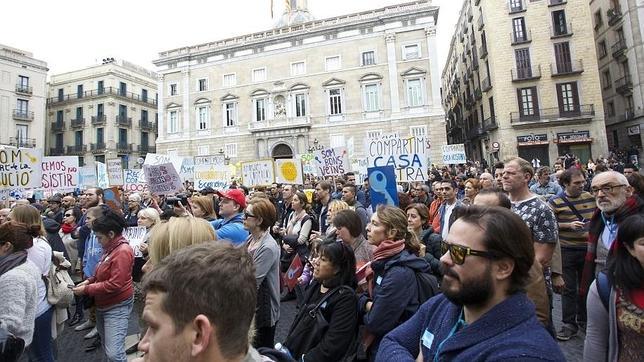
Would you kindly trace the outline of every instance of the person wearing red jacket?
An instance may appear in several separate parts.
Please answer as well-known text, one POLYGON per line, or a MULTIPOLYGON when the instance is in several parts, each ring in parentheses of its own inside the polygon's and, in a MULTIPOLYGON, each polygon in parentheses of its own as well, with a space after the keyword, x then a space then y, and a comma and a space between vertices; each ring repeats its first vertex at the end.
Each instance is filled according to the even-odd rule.
POLYGON ((87 295, 94 298, 97 309, 97 328, 102 341, 104 350, 109 361, 127 361, 125 349, 125 339, 127 335, 128 321, 133 305, 133 293, 132 270, 134 262, 134 254, 126 239, 121 235, 126 225, 124 218, 111 210, 106 210, 104 215, 94 220, 91 226, 97 237, 103 249, 103 254, 97 268, 94 276, 79 284, 73 290, 76 295, 87 295))

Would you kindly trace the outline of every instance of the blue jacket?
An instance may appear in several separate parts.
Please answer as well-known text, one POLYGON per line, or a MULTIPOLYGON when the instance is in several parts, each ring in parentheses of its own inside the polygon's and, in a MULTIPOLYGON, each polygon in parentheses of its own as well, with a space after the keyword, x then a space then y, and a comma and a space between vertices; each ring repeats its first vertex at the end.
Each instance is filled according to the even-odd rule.
POLYGON ((524 293, 516 293, 494 307, 471 325, 467 325, 453 332, 456 324, 462 316, 462 307, 452 303, 442 294, 427 301, 411 319, 384 337, 379 350, 376 361, 414 361, 419 353, 419 346, 422 345, 423 361, 504 361, 508 360, 527 361, 566 361, 558 345, 538 321, 536 317, 534 305, 524 293))
POLYGON ((243 214, 239 213, 228 219, 218 219, 211 222, 211 223, 219 240, 229 240, 235 245, 240 245, 246 241, 249 235, 248 231, 243 228, 243 214))
POLYGON ((378 349, 380 341, 385 335, 412 316, 419 309, 418 291, 416 287, 416 280, 415 271, 431 273, 430 267, 427 261, 412 254, 406 250, 387 259, 372 262, 371 267, 374 273, 373 304, 370 312, 365 312, 365 306, 369 299, 368 295, 364 294, 360 297, 358 305, 364 324, 369 332, 373 334, 376 338, 369 350, 372 359, 378 349))
POLYGON ((95 234, 92 230, 85 241, 85 248, 83 258, 83 273, 86 278, 94 276, 96 269, 102 255, 103 251, 102 247, 95 234))

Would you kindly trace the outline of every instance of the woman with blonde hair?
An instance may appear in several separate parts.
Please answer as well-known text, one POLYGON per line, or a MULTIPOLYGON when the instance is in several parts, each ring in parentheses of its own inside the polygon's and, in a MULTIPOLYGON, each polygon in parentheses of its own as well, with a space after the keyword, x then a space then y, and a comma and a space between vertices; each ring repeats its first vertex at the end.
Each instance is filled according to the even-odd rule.
POLYGON ((215 220, 217 217, 214 207, 213 197, 209 196, 193 196, 190 200, 191 209, 194 216, 198 218, 202 218, 210 222, 215 220))
POLYGON ((193 245, 209 241, 213 241, 217 240, 214 230, 210 224, 204 219, 192 217, 173 217, 168 222, 159 224, 152 229, 150 237, 149 254, 150 258, 146 265, 151 266, 157 264, 168 255, 177 250, 193 245))

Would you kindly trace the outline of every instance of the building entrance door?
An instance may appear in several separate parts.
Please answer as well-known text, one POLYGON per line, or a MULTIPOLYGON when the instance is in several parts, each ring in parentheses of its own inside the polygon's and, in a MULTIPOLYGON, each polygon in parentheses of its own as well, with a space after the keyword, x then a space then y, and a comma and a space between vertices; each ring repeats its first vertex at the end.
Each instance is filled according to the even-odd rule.
POLYGON ((273 159, 287 159, 292 158, 294 157, 292 148, 288 145, 283 143, 280 143, 274 147, 272 151, 271 156, 273 159))

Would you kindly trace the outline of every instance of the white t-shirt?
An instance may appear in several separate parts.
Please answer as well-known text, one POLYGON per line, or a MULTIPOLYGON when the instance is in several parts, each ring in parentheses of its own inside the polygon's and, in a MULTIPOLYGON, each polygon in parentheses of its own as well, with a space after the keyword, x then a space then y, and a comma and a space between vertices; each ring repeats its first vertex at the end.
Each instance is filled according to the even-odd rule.
POLYGON ((444 225, 442 225, 441 234, 443 240, 447 240, 447 238, 449 230, 449 220, 454 209, 456 205, 455 201, 452 205, 446 204, 444 218, 444 225))
MULTIPOLYGON (((47 276, 51 267, 52 253, 52 249, 48 242, 43 237, 33 238, 33 246, 27 250, 28 254, 28 260, 32 261, 37 266, 38 270, 43 276, 47 276)), ((38 317, 48 310, 51 306, 47 301, 46 295, 47 291, 46 285, 42 279, 37 280, 38 298, 39 304, 36 309, 36 317, 38 317)))

